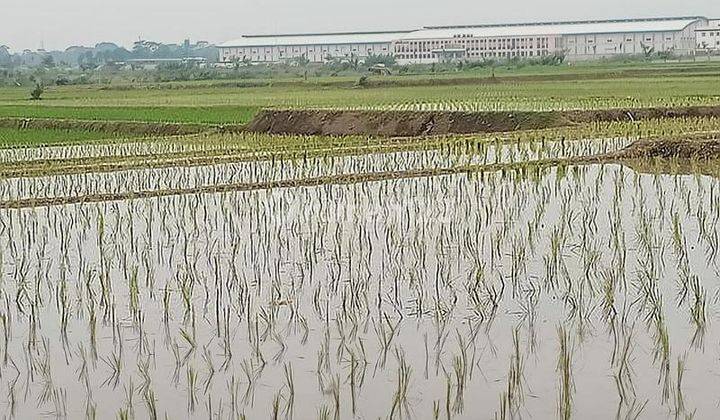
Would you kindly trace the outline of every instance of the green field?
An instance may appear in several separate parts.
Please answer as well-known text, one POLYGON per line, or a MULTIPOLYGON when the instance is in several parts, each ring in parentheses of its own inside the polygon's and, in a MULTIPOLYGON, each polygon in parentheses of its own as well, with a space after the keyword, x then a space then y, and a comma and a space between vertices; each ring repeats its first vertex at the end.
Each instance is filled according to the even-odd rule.
POLYGON ((356 87, 352 80, 325 78, 306 81, 279 80, 263 87, 234 87, 228 82, 212 82, 154 85, 126 86, 121 89, 109 89, 104 86, 49 87, 42 101, 29 102, 25 90, 18 88, 0 88, 0 116, 103 120, 205 123, 246 123, 261 107, 308 108, 435 110, 549 110, 665 106, 714 105, 720 103, 720 64, 713 62, 701 62, 696 64, 660 64, 652 66, 622 65, 614 69, 607 65, 552 68, 533 67, 497 73, 498 79, 489 78, 488 69, 450 74, 415 76, 370 77, 370 87, 356 87), (547 76, 565 78, 561 80, 546 80, 547 76))
POLYGON ((0 147, 24 147, 45 146, 63 144, 84 143, 99 140, 107 139, 111 142, 120 136, 115 134, 100 132, 93 132, 82 130, 63 130, 30 128, 22 129, 0 127, 0 147))
POLYGON ((67 119, 102 121, 123 121, 156 122, 160 123, 171 122, 202 124, 243 123, 251 120, 258 108, 242 106, 204 106, 200 107, 182 106, 54 106, 43 106, 23 104, 0 106, 0 117, 67 119))

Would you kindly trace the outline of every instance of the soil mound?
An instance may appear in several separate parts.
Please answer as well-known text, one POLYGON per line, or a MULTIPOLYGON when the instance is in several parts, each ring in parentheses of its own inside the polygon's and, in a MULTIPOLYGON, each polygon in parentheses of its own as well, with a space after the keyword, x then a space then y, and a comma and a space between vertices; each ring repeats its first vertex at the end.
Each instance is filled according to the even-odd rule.
POLYGON ((361 135, 387 137, 410 137, 439 135, 484 133, 551 128, 591 122, 632 121, 647 119, 700 117, 720 117, 720 106, 702 107, 617 109, 611 110, 583 111, 522 112, 504 112, 382 111, 294 110, 262 110, 247 127, 247 131, 274 134, 317 135, 361 135))
POLYGON ((570 123, 559 114, 548 112, 481 112, 477 113, 455 112, 365 111, 305 110, 263 110, 248 126, 247 131, 278 134, 321 135, 364 135, 390 137, 411 137, 450 134, 463 134, 534 129, 563 126, 570 123))
POLYGON ((711 160, 720 158, 720 137, 710 136, 712 137, 696 137, 672 139, 647 139, 639 140, 614 155, 615 159, 625 160, 642 159, 671 159, 694 160, 711 160))

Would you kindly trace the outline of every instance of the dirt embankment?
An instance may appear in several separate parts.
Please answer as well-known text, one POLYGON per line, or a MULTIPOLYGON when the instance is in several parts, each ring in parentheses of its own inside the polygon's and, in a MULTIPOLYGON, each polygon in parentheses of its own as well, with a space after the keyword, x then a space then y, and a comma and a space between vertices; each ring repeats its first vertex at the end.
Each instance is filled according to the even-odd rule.
POLYGON ((91 121, 48 119, 4 118, 0 118, 0 127, 7 128, 30 129, 75 130, 94 132, 100 132, 132 136, 170 136, 194 134, 208 130, 208 126, 187 124, 159 123, 135 122, 107 121, 91 121))
POLYGON ((562 126, 568 123, 562 116, 551 113, 496 113, 492 112, 480 113, 448 112, 359 111, 307 110, 266 110, 259 113, 246 129, 250 131, 278 134, 325 135, 339 135, 405 136, 410 137, 453 133, 458 134, 466 134, 478 132, 505 131, 562 126))
POLYGON ((646 174, 656 174, 689 175, 698 174, 720 178, 720 132, 715 134, 666 139, 643 139, 635 142, 626 148, 610 155, 600 161, 613 161, 629 167, 636 172, 646 174))
POLYGON ((691 160, 695 161, 720 159, 720 133, 716 134, 708 135, 685 136, 680 138, 654 139, 645 139, 637 140, 627 147, 615 153, 609 155, 609 159, 620 160, 649 160, 653 159, 670 160, 691 160))
POLYGON ((663 118, 705 117, 709 116, 720 117, 720 106, 669 108, 646 108, 586 111, 518 112, 480 112, 410 111, 347 111, 325 110, 262 110, 247 127, 247 131, 275 134, 319 135, 360 135, 394 137, 409 137, 456 134, 486 133, 551 128, 591 122, 628 121, 663 118))

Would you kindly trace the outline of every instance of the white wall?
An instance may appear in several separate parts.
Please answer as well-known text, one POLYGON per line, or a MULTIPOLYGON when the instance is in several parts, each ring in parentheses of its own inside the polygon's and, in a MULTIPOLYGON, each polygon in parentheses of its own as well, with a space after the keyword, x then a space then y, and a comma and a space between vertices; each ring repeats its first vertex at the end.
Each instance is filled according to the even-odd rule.
POLYGON ((697 50, 701 53, 707 51, 720 51, 720 20, 710 20, 707 26, 697 28, 695 33, 697 50))
POLYGON ((569 60, 585 60, 622 55, 639 55, 644 54, 643 46, 651 48, 656 52, 674 51, 676 55, 691 55, 694 51, 694 33, 697 25, 692 25, 682 31, 633 33, 578 35, 567 35, 563 37, 563 44, 569 60))
POLYGON ((424 64, 441 62, 441 58, 432 52, 446 49, 457 49, 464 50, 464 60, 475 61, 486 59, 508 59, 516 57, 525 58, 541 57, 554 54, 558 49, 557 43, 559 38, 547 35, 536 36, 510 37, 475 37, 471 36, 463 37, 428 39, 416 39, 398 40, 393 43, 393 51, 399 64, 424 64))
POLYGON ((371 55, 388 55, 392 53, 390 43, 360 43, 356 44, 319 44, 315 45, 279 46, 233 47, 220 47, 220 61, 225 62, 241 61, 246 59, 256 63, 275 63, 290 60, 304 56, 314 63, 323 63, 328 56, 335 58, 348 58, 354 55, 359 58, 365 58, 371 55))

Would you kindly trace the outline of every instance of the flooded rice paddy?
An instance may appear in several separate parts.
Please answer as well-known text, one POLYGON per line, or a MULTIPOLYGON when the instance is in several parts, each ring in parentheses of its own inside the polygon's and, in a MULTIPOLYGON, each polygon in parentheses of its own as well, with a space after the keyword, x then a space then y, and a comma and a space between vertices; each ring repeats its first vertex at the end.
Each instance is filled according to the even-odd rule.
MULTIPOLYGON (((495 171, 353 183, 180 195, 158 198, 0 210, 0 411, 4 418, 138 418, 357 419, 648 418, 711 418, 720 408, 720 332, 716 325, 720 303, 719 257, 720 181, 712 176, 634 170, 618 163, 495 171)), ((115 192, 130 184, 145 190, 241 181, 253 182, 355 172, 393 171, 587 155, 623 148, 629 141, 612 140, 522 149, 488 147, 484 154, 461 156, 434 151, 339 157, 322 164, 247 162, 217 166, 4 179, 0 184, 2 200, 115 192)))

